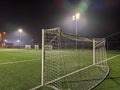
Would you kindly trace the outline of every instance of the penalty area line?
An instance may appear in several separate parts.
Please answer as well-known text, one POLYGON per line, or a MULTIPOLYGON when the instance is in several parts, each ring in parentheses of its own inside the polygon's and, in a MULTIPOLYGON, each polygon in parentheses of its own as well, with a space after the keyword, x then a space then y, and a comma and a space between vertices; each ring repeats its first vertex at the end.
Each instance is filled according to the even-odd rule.
POLYGON ((108 61, 117 57, 120 56, 120 54, 113 56, 103 61, 108 61))
POLYGON ((30 60, 26 60, 13 62, 1 63, 0 64, 1 65, 13 64, 18 63, 28 62, 40 60, 41 59, 32 59, 30 60))

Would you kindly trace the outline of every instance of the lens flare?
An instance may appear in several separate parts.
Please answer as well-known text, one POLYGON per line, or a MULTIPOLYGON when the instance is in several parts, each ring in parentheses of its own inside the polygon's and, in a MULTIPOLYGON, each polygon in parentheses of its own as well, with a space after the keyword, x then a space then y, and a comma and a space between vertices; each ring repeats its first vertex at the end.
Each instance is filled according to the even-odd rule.
POLYGON ((86 2, 80 2, 78 6, 78 10, 81 12, 83 12, 87 10, 88 6, 86 2))

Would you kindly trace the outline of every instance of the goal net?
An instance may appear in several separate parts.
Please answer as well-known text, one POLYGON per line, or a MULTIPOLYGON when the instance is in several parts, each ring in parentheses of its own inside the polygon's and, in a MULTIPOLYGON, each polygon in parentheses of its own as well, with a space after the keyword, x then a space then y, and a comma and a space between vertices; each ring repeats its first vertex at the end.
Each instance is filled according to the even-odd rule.
POLYGON ((76 36, 74 35, 66 34, 62 32, 61 32, 60 28, 54 28, 50 29, 43 29, 42 32, 42 66, 41 85, 42 86, 41 90, 46 87, 50 88, 46 90, 89 90, 95 87, 96 86, 105 79, 109 72, 109 68, 107 64, 106 58, 105 39, 106 38, 89 38, 76 36))

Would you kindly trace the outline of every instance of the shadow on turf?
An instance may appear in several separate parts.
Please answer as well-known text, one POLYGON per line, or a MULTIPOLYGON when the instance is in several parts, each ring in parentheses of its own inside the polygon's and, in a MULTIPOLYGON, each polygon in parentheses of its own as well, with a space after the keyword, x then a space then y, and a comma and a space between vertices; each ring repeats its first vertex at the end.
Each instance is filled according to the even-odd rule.
POLYGON ((114 81, 117 85, 120 85, 120 77, 110 77, 106 79, 110 79, 114 81))

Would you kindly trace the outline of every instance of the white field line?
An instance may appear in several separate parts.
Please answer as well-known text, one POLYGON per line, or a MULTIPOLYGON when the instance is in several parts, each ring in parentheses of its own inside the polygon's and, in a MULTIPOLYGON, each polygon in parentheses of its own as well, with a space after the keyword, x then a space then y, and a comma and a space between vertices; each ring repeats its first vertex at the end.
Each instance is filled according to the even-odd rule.
POLYGON ((0 65, 12 64, 19 63, 28 62, 40 60, 41 59, 33 59, 29 60, 25 60, 21 61, 10 62, 4 63, 0 63, 0 65))
POLYGON ((109 66, 97 65, 95 66, 102 67, 107 67, 109 66))
MULTIPOLYGON (((45 85, 47 85, 51 83, 55 82, 66 77, 74 74, 81 71, 91 67, 96 65, 91 64, 93 65, 90 65, 81 69, 75 71, 67 74, 61 77, 55 79, 46 83, 45 85)), ((116 55, 107 59, 97 63, 96 64, 104 63, 102 62, 108 61, 119 56, 120 56, 120 54, 116 55)), ((37 86, 29 90, 35 90, 41 87, 42 87, 42 85, 38 85, 40 86, 37 86)))

